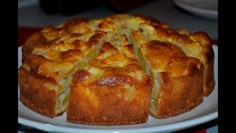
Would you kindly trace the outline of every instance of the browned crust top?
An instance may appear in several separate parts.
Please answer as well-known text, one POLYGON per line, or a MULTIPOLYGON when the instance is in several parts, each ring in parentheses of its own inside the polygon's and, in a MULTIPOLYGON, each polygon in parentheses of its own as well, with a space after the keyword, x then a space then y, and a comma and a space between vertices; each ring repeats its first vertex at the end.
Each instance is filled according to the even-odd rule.
MULTIPOLYGON (((99 69, 104 72, 103 76, 90 83, 87 81, 92 74, 87 69, 78 71, 74 75, 71 86, 72 96, 77 94, 81 97, 74 96, 74 100, 87 100, 83 93, 78 91, 85 87, 93 88, 91 91, 98 97, 106 97, 103 99, 98 99, 101 101, 100 110, 93 112, 87 108, 82 109, 88 113, 78 120, 78 116, 68 117, 68 121, 91 124, 116 124, 139 123, 146 121, 147 117, 146 113, 148 106, 144 99, 145 104, 139 106, 138 96, 145 98, 151 94, 142 91, 147 89, 150 83, 149 79, 142 71, 133 53, 132 42, 141 42, 147 46, 147 57, 154 69, 159 69, 161 75, 163 87, 159 94, 160 100, 159 107, 163 106, 167 108, 160 108, 158 115, 159 118, 164 118, 174 116, 190 110, 198 105, 202 102, 202 97, 210 95, 215 86, 214 73, 214 53, 208 35, 204 32, 200 31, 193 34, 184 29, 178 30, 172 29, 165 23, 159 21, 152 17, 139 15, 133 15, 122 14, 115 15, 101 19, 87 19, 81 18, 71 20, 56 26, 47 26, 42 31, 35 33, 26 41, 22 51, 23 55, 22 60, 22 65, 19 70, 20 99, 24 105, 37 112, 50 117, 56 116, 55 109, 58 91, 44 86, 48 83, 53 84, 58 84, 64 75, 70 75, 74 67, 80 61, 84 59, 88 51, 98 46, 100 41, 104 40, 103 44, 97 57, 89 63, 90 66, 99 69), (122 88, 125 84, 136 85, 137 88, 141 88, 132 102, 132 106, 120 109, 128 104, 123 98, 113 101, 115 92, 122 88), (127 76, 128 71, 140 72, 146 76, 142 76, 143 81, 139 81, 137 77, 127 76), (182 87, 178 88, 176 93, 171 93, 178 84, 184 84, 182 87), (109 118, 99 118, 105 110, 109 118), (101 91, 98 87, 110 90, 115 87, 114 91, 101 91), (126 110, 132 110, 133 114, 126 114, 126 110), (199 89, 202 81, 203 90, 199 89), (113 106, 117 111, 108 108, 113 106), (145 108, 140 112, 138 109, 145 108), (81 83, 79 87, 76 84, 81 83), (140 116, 138 119, 134 117, 140 116), (118 117, 118 121, 114 120, 118 117), (152 57, 159 57, 158 59, 152 57), (48 104, 45 104, 47 100, 48 104)), ((85 105, 76 105, 68 112, 70 116, 75 115, 77 110, 85 105)), ((71 101, 70 104, 78 104, 71 101)))

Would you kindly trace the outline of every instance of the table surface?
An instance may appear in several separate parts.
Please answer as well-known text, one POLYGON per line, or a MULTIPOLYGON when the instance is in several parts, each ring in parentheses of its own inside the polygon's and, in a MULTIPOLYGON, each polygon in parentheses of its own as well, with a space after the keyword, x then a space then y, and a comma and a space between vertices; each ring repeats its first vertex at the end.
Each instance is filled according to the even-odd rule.
MULTIPOLYGON (((161 21, 169 24, 171 28, 178 29, 187 29, 191 32, 195 32, 201 30, 207 32, 210 38, 217 39, 218 37, 218 19, 211 19, 195 16, 182 10, 176 6, 172 0, 157 0, 150 3, 144 5, 140 7, 128 11, 125 13, 140 14, 152 16, 161 21)), ((71 16, 63 16, 59 14, 48 15, 43 12, 37 3, 18 8, 18 26, 29 27, 41 27, 49 25, 55 25, 70 19, 77 17, 96 18, 100 18, 115 14, 115 12, 106 6, 102 5, 93 9, 85 11, 75 15, 71 16)), ((218 123, 216 122, 208 128, 206 133, 214 133, 218 132, 218 123)))

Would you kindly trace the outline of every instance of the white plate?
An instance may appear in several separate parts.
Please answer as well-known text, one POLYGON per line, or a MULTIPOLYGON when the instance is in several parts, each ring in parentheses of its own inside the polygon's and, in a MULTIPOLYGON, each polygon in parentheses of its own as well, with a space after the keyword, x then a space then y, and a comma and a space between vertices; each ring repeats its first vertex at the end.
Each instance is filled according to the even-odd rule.
MULTIPOLYGON (((68 132, 72 133, 74 132, 109 133, 127 133, 134 132, 132 133, 155 132, 164 132, 175 131, 187 128, 201 124, 209 121, 214 119, 218 117, 218 46, 213 46, 215 57, 214 71, 215 73, 216 87, 211 95, 205 98, 203 103, 202 103, 194 109, 186 113, 179 115, 175 117, 164 119, 155 119, 150 116, 147 122, 142 124, 133 125, 125 126, 97 126, 77 124, 66 122, 66 112, 62 116, 51 119, 36 113, 27 108, 20 102, 19 97, 19 87, 18 90, 18 123, 34 128, 45 131, 54 132, 68 132)), ((21 64, 22 53, 21 50, 21 46, 18 50, 18 68, 21 64)))
POLYGON ((175 4, 181 8, 195 15, 196 15, 200 16, 214 19, 218 19, 218 0, 174 0, 175 4))

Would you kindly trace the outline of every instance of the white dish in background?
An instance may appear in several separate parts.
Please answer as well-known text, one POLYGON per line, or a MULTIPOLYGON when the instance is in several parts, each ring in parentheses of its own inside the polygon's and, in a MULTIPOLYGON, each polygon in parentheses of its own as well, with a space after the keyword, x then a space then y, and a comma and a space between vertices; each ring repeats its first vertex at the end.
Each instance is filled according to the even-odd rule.
MULTIPOLYGON (((210 96, 206 97, 202 103, 194 109, 190 111, 172 118, 162 119, 154 119, 153 117, 149 117, 148 121, 146 123, 134 125, 122 126, 103 126, 85 125, 66 122, 66 112, 61 116, 51 119, 36 113, 32 111, 23 105, 22 104, 19 99, 19 87, 18 90, 18 122, 23 125, 27 126, 41 130, 51 132, 67 132, 72 133, 76 132, 99 133, 127 133, 134 132, 132 133, 155 132, 166 132, 175 131, 195 126, 212 120, 218 117, 218 46, 213 46, 215 57, 214 71, 215 75, 216 86, 214 90, 210 96)), ((22 53, 21 51, 22 47, 18 48, 18 67, 21 65, 22 53)))
POLYGON ((39 3, 39 0, 18 0, 18 9, 21 8, 31 5, 35 5, 39 3))
POLYGON ((218 19, 218 0, 174 0, 175 4, 181 8, 195 15, 209 18, 214 19, 218 19))

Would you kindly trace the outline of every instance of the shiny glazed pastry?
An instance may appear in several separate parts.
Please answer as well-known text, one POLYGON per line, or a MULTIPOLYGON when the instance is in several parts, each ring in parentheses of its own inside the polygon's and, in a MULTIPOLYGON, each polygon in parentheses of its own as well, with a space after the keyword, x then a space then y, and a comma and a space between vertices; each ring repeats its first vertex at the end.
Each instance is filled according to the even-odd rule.
POLYGON ((213 69, 214 63, 214 53, 208 35, 204 32, 197 32, 192 34, 185 30, 175 30, 170 28, 167 24, 160 22, 152 17, 123 14, 119 14, 100 19, 76 19, 68 21, 56 26, 50 26, 46 27, 38 33, 34 33, 25 43, 22 50, 23 55, 22 62, 18 75, 20 90, 20 100, 24 105, 38 113, 53 118, 67 111, 67 121, 76 123, 102 125, 122 125, 142 123, 146 122, 149 114, 155 118, 166 118, 175 116, 191 110, 196 107, 203 101, 203 97, 210 95, 213 90, 215 85, 213 69))

